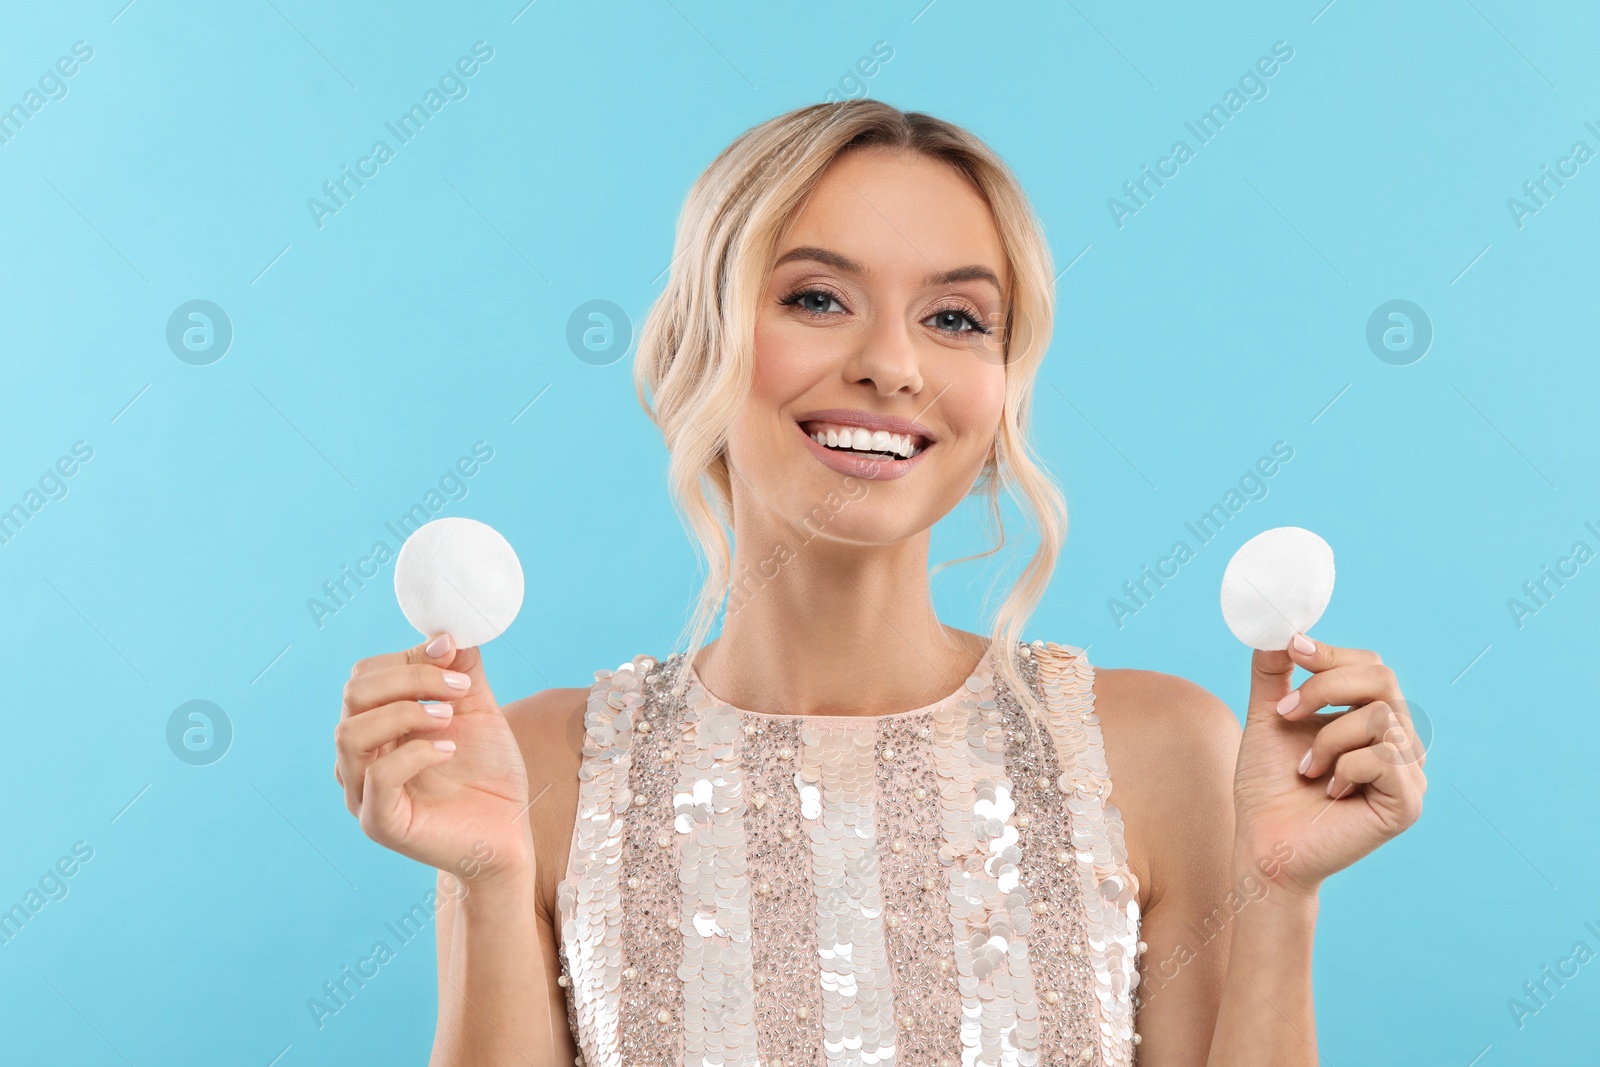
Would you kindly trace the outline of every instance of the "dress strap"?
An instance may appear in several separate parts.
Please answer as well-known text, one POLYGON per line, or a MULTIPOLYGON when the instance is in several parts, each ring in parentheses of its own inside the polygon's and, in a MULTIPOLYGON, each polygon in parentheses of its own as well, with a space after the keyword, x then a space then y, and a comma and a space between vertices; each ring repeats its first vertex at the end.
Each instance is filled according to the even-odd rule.
POLYGON ((1049 642, 1032 646, 1045 715, 1061 771, 1060 789, 1068 798, 1074 853, 1081 886, 1089 954, 1095 974, 1095 990, 1100 1016, 1101 1062, 1108 1067, 1126 1067, 1132 1062, 1134 1013, 1132 997, 1140 979, 1137 967, 1139 922, 1138 880, 1128 865, 1121 813, 1109 800, 1112 788, 1093 694, 1094 670, 1081 648, 1049 642))

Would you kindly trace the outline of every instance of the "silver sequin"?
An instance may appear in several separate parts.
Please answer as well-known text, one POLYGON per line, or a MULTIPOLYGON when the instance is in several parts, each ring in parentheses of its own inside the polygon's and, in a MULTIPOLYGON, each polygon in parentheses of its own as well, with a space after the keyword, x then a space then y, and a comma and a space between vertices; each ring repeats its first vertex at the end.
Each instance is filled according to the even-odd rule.
POLYGON ((678 785, 673 797, 674 827, 680 842, 678 881, 682 891, 680 924, 682 955, 677 972, 683 983, 684 1062, 692 1067, 757 1067, 754 980, 751 947, 751 890, 746 863, 743 771, 739 751, 740 730, 737 715, 697 686, 690 686, 681 723, 678 785))
POLYGON ((947 699, 917 712, 861 717, 760 715, 727 706, 708 693, 693 674, 682 696, 672 692, 687 659, 639 657, 615 671, 597 671, 587 707, 577 816, 567 870, 558 890, 561 950, 569 1017, 585 1064, 624 1067, 950 1064, 1022 1067, 1070 1062, 1125 1067, 1132 1063, 1138 969, 1138 882, 1129 868, 1093 702, 1093 670, 1076 647, 1018 644, 1013 663, 1045 713, 1036 716, 994 673, 990 657, 947 699))
POLYGON ((1093 673, 1081 649, 1050 643, 1039 659, 1038 679, 1045 696, 1046 719, 1055 743, 1072 821, 1072 839, 1081 881, 1086 939, 1095 977, 1095 992, 1101 1014, 1101 1054, 1104 1067, 1124 1067, 1132 1063, 1133 1019, 1132 995, 1138 984, 1137 949, 1140 921, 1137 880, 1128 866, 1120 811, 1107 801, 1112 790, 1092 691, 1093 673))
POLYGON ((1030 958, 1030 893, 1022 883, 1011 779, 1006 769, 1004 731, 989 675, 975 673, 965 686, 973 695, 935 711, 933 727, 934 761, 939 777, 939 800, 942 840, 939 856, 946 869, 951 933, 962 1003, 960 1034, 963 1063, 1010 1067, 1033 1067, 1040 1063, 1040 1033, 1030 958))
POLYGON ((802 831, 810 840, 811 878, 815 893, 815 937, 820 969, 823 1050, 829 1067, 892 1067, 897 1061, 893 994, 885 944, 885 908, 880 886, 875 808, 875 721, 841 718, 833 722, 810 720, 799 727, 801 747, 793 783, 801 799, 802 831))

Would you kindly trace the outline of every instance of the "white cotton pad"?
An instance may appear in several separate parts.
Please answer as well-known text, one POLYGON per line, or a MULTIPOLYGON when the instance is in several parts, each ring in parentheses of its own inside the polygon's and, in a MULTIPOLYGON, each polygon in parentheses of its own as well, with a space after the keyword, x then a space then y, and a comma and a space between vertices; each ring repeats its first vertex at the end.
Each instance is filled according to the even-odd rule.
POLYGON ((448 517, 427 522, 406 539, 396 559, 394 576, 397 599, 408 622, 426 636, 449 632, 457 647, 466 648, 485 644, 507 630, 520 610, 524 593, 524 576, 515 552, 503 536, 483 522, 461 517, 448 517))
POLYGON ((1305 633, 1320 618, 1331 597, 1335 574, 1332 548, 1321 537, 1303 528, 1288 526, 1269 529, 1248 540, 1236 551, 1226 567, 1221 586, 1221 610, 1229 628, 1240 641, 1253 648, 1263 650, 1284 650, 1295 632, 1305 633))

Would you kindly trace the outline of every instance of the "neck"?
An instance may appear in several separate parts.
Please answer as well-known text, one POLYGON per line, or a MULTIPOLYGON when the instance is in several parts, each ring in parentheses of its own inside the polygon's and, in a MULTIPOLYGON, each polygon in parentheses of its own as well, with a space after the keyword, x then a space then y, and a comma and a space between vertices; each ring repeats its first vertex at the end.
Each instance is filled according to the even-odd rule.
POLYGON ((945 697, 961 685, 988 647, 985 638, 941 624, 932 605, 927 570, 929 532, 887 545, 868 546, 806 536, 804 531, 775 531, 739 538, 734 549, 731 592, 722 633, 695 657, 696 672, 710 691, 733 706, 764 713, 808 715, 879 715, 923 707, 945 697))

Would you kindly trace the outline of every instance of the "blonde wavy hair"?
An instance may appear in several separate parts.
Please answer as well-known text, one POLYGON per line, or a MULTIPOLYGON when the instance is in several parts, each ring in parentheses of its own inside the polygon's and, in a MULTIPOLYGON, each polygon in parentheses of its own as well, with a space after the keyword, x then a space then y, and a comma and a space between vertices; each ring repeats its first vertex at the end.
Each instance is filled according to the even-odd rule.
POLYGON ((1048 585, 1065 537, 1068 512, 1061 492, 1033 451, 1026 431, 1036 373, 1048 346, 1054 310, 1054 275, 1048 243, 1021 186, 1003 161, 976 136, 953 124, 919 112, 905 112, 879 101, 860 99, 806 106, 772 118, 746 131, 725 148, 696 180, 679 215, 669 279, 641 326, 633 373, 639 402, 661 432, 670 453, 669 482, 674 502, 708 569, 694 615, 679 638, 691 662, 731 590, 733 504, 725 441, 752 384, 754 322, 783 233, 829 164, 844 151, 871 146, 915 152, 951 165, 977 185, 991 209, 1010 268, 1012 286, 1003 329, 1006 375, 1003 412, 994 447, 971 491, 987 495, 998 541, 988 551, 939 564, 931 570, 997 553, 1007 542, 998 496, 1002 486, 1030 512, 1040 540, 1034 556, 994 617, 991 633, 995 669, 1030 710, 1039 710, 1008 654, 1048 585))

